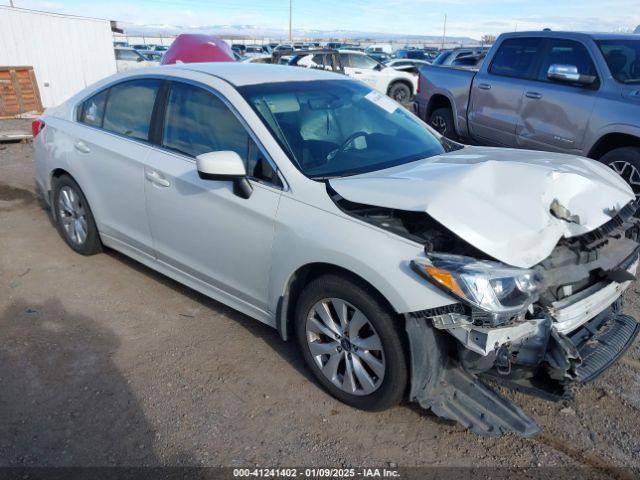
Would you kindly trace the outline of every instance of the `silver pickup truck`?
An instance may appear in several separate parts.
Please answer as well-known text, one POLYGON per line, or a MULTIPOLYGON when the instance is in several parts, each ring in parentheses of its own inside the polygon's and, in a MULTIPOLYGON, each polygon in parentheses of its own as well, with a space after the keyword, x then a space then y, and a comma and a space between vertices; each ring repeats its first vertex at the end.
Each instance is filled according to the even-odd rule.
POLYGON ((632 187, 636 196, 640 196, 640 35, 594 34, 540 31, 503 34, 497 40, 477 72, 449 67, 426 65, 420 68, 419 91, 414 100, 414 112, 437 130, 451 139, 488 145, 576 154, 599 160, 617 171, 632 187))

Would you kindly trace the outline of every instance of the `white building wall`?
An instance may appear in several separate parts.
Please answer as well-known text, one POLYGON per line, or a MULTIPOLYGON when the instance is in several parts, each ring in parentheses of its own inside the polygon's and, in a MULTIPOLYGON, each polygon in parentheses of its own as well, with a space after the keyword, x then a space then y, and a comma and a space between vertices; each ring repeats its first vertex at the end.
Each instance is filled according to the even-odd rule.
POLYGON ((83 88, 103 78, 116 72, 116 66, 111 28, 109 20, 69 16, 8 7, 0 6, 0 66, 33 66, 44 108, 58 105, 83 88))

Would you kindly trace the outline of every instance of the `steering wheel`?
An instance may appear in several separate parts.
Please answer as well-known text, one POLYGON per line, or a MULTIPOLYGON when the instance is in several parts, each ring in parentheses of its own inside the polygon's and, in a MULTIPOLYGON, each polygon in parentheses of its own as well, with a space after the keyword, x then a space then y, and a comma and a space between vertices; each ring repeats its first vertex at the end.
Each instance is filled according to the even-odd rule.
POLYGON ((368 133, 364 131, 356 131, 347 137, 339 147, 328 154, 327 159, 329 161, 331 161, 338 157, 341 154, 347 151, 350 144, 357 138, 364 136, 368 136, 368 133))

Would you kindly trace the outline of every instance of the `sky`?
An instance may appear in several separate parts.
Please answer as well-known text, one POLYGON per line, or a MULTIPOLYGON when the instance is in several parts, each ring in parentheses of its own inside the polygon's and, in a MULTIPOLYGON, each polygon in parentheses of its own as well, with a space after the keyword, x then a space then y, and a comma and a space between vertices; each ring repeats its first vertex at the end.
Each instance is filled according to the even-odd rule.
MULTIPOLYGON (((537 30, 547 27, 556 30, 606 31, 633 30, 640 22, 640 0, 604 0, 600 1, 558 0, 437 0, 293 0, 293 29, 340 30, 433 35, 442 35, 444 15, 447 14, 447 34, 453 36, 466 36, 479 39, 484 34, 497 34, 508 31, 537 30)), ((289 13, 289 0, 128 0, 92 1, 72 0, 13 0, 16 7, 103 18, 144 25, 181 25, 192 26, 215 25, 251 25, 267 28, 288 29, 289 13)), ((10 0, 0 0, 7 4, 10 0)))

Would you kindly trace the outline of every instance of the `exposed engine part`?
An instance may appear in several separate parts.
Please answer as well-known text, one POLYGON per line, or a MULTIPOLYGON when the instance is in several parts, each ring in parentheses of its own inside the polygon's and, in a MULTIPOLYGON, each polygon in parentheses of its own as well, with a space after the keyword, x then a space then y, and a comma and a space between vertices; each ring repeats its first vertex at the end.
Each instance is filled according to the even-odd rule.
POLYGON ((637 260, 640 246, 636 241, 624 236, 610 238, 598 247, 590 250, 581 249, 576 246, 558 245, 549 257, 535 267, 543 278, 546 286, 546 293, 541 296, 540 304, 548 306, 555 301, 575 294, 601 280, 623 280, 627 282, 630 278, 626 272, 637 260))
POLYGON ((471 323, 460 323, 439 328, 444 329, 468 349, 481 355, 485 356, 496 350, 501 346, 508 343, 519 343, 523 341, 540 335, 541 329, 548 328, 548 322, 546 318, 540 319, 531 319, 520 322, 516 322, 509 326, 491 327, 482 327, 476 326, 471 323))
POLYGON ((327 184, 327 192, 337 206, 344 212, 366 222, 424 245, 425 251, 430 252, 439 252, 466 255, 481 259, 491 259, 491 258, 455 234, 424 212, 399 210, 355 203, 344 199, 327 184))

